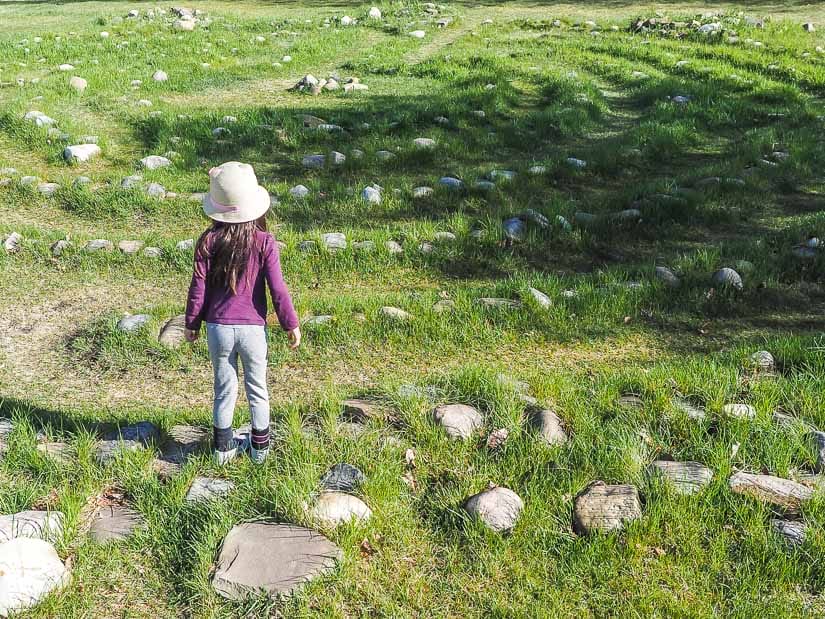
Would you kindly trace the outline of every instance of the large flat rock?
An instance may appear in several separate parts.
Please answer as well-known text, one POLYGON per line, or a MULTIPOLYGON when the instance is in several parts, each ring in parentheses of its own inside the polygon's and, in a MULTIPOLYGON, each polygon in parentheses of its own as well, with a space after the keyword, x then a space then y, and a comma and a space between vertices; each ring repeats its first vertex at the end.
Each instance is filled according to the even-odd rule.
POLYGON ((623 528, 626 522, 641 518, 642 512, 638 492, 636 487, 632 485, 606 485, 600 482, 589 487, 576 497, 574 511, 574 525, 577 532, 585 534, 590 534, 596 532, 607 532, 623 528))
POLYGON ((14 514, 0 516, 0 542, 21 537, 43 539, 53 541, 62 534, 64 517, 63 513, 56 511, 27 510, 14 514))
POLYGON ((754 474, 743 472, 736 472, 730 477, 729 482, 730 489, 735 493, 742 494, 764 501, 791 512, 798 510, 802 504, 813 496, 814 492, 811 488, 791 480, 769 475, 754 474))
POLYGON ((11 613, 31 608, 52 591, 60 588, 68 582, 68 571, 52 545, 45 541, 37 539, 17 538, 0 544, 0 616, 6 617, 11 613))
POLYGON ((161 460, 176 464, 182 464, 190 457, 203 451, 208 447, 211 435, 209 429, 204 427, 184 425, 175 425, 168 431, 168 439, 161 448, 161 460))
POLYGON ((273 597, 290 594, 305 583, 316 577, 331 572, 344 553, 338 547, 318 532, 297 525, 268 522, 255 522, 236 525, 224 539, 218 558, 212 584, 217 593, 226 598, 238 600, 263 591, 273 597))
POLYGON ((232 492, 235 486, 231 480, 205 477, 195 477, 185 498, 187 503, 193 503, 203 501, 208 501, 218 499, 226 496, 232 492))
POLYGON ((714 471, 698 462, 688 461, 683 462, 662 460, 657 460, 652 463, 650 470, 651 474, 660 476, 672 484, 678 493, 687 495, 696 493, 709 483, 713 477, 714 471))
POLYGON ((91 538, 97 542, 117 541, 128 537, 136 530, 145 526, 145 521, 140 513, 126 506, 116 505, 112 506, 104 506, 98 513, 92 523, 89 532, 91 538))

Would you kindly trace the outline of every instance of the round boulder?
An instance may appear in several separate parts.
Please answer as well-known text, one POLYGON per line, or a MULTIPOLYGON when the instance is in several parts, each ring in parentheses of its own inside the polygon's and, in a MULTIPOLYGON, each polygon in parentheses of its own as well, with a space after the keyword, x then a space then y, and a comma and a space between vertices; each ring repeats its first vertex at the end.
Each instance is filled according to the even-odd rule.
POLYGON ((434 420, 444 428, 448 436, 453 439, 466 440, 472 437, 483 425, 483 419, 480 413, 474 408, 470 406, 462 404, 449 404, 436 407, 433 412, 434 420))
POLYGON ((336 491, 326 491, 321 493, 310 515, 311 519, 326 527, 334 528, 341 524, 352 522, 362 522, 368 520, 372 514, 370 508, 360 499, 352 495, 336 491))
POLYGON ((463 508, 470 514, 477 517, 488 527, 496 532, 503 532, 511 530, 515 525, 524 507, 522 499, 513 491, 504 487, 494 487, 472 496, 465 501, 463 508))

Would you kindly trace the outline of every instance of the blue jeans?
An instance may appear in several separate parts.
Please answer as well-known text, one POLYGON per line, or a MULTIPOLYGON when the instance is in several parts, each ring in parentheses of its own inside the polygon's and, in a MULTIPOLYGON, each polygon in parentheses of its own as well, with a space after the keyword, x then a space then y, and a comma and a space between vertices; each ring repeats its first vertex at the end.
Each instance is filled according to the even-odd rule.
POLYGON ((244 383, 252 420, 252 446, 260 450, 269 446, 270 409, 266 378, 267 366, 267 343, 265 327, 256 325, 228 325, 207 323, 207 342, 214 373, 213 423, 215 434, 215 448, 221 451, 230 449, 233 441, 232 427, 235 407, 238 394, 238 358, 240 357, 244 371, 244 383))

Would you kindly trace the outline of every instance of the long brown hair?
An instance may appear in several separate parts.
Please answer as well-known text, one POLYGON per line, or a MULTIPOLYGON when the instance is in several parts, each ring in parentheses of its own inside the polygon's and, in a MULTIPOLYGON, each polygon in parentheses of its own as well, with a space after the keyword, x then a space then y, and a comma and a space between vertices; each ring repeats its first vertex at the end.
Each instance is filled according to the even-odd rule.
POLYGON ((244 275, 250 257, 256 249, 255 236, 257 231, 267 231, 266 218, 263 216, 257 220, 241 223, 230 223, 214 222, 212 226, 203 233, 198 241, 196 250, 201 256, 209 258, 209 270, 206 276, 208 287, 214 289, 229 289, 233 294, 237 294, 237 284, 244 275))

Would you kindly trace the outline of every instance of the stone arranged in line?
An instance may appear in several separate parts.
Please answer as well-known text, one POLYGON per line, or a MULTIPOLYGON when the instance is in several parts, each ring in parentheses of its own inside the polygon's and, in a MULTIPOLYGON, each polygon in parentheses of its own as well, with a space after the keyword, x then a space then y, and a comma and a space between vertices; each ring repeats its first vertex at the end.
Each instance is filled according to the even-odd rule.
POLYGON ((346 463, 338 463, 330 468, 321 478, 320 485, 324 490, 346 492, 353 492, 361 486, 366 479, 365 475, 361 470, 354 466, 346 463))
POLYGON ((576 497, 574 507, 574 529, 580 534, 591 534, 597 532, 607 532, 621 529, 629 522, 641 518, 642 512, 637 488, 632 485, 606 485, 602 482, 595 482, 576 497))
POLYGON ((739 471, 733 474, 729 480, 729 485, 732 492, 745 495, 771 504, 791 512, 797 511, 805 501, 809 500, 815 492, 809 487, 794 481, 770 475, 753 474, 739 471))
POLYGON ((325 527, 334 528, 342 524, 353 522, 362 523, 368 520, 372 515, 370 508, 359 498, 353 495, 337 491, 324 491, 319 496, 309 515, 311 520, 325 527))
POLYGON ((0 544, 0 616, 4 616, 33 607, 51 592, 60 589, 69 582, 69 571, 61 560, 52 544, 40 539, 18 538, 0 544))
POLYGON ((502 533, 510 531, 514 528, 524 508, 524 504, 521 498, 513 491, 505 487, 497 486, 483 491, 468 498, 463 505, 463 509, 471 515, 476 517, 489 528, 498 533, 502 533))
POLYGON ((235 484, 230 480, 199 476, 194 479, 186 495, 185 500, 188 503, 206 502, 222 498, 227 496, 235 489, 235 484))
POLYGON ((63 532, 63 525, 65 518, 62 512, 55 511, 27 510, 13 514, 0 516, 0 542, 5 542, 18 538, 29 538, 54 541, 60 538, 63 532))
POLYGON ((435 408, 432 413, 435 422, 443 427, 449 438, 456 440, 467 440, 471 438, 483 427, 483 419, 480 413, 474 408, 468 405, 462 404, 445 404, 435 408))
POLYGON ((680 462, 676 461, 656 460, 651 465, 650 474, 660 476, 672 484, 678 493, 686 495, 695 494, 711 482, 714 474, 713 470, 697 462, 691 461, 680 462))
POLYGON ((557 446, 565 444, 569 439, 562 420, 552 409, 533 407, 527 411, 527 421, 534 430, 538 438, 545 444, 549 446, 557 446))
POLYGON ((178 348, 185 340, 185 315, 178 315, 169 319, 161 328, 158 338, 159 343, 169 348, 178 348))
POLYGON ((99 543, 104 543, 123 540, 131 535, 136 531, 146 527, 146 521, 140 513, 127 506, 119 505, 103 506, 98 512, 93 520, 89 530, 90 538, 99 543))
POLYGON ((239 601, 262 592, 273 598, 289 595, 313 579, 331 572, 343 555, 342 550, 317 531, 292 524, 269 522, 251 522, 234 526, 223 541, 211 585, 221 597, 239 601), (278 561, 262 561, 260 557, 278 557, 278 561))
POLYGON ((391 306, 385 306, 380 308, 379 312, 381 316, 392 321, 401 322, 406 322, 412 320, 413 315, 399 308, 391 306))

